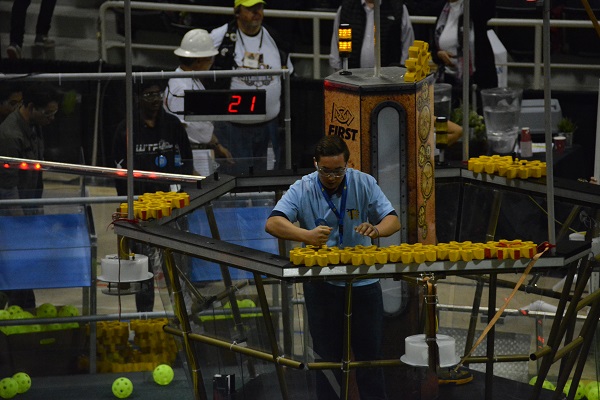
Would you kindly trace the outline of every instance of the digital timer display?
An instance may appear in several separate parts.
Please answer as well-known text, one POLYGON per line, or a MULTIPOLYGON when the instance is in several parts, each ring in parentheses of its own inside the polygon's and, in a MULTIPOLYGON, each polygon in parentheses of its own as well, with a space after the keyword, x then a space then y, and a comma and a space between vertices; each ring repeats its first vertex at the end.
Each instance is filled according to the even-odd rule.
POLYGON ((265 121, 266 117, 266 90, 186 90, 184 97, 184 119, 188 121, 200 121, 204 120, 219 121, 254 121, 258 122, 265 121))

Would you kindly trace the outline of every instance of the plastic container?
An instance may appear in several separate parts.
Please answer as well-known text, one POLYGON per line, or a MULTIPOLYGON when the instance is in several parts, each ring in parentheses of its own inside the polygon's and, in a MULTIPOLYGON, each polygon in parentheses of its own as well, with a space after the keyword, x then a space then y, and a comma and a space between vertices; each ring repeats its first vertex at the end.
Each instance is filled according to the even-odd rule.
POLYGON ((523 127, 521 133, 520 150, 522 159, 523 158, 528 158, 533 156, 532 147, 532 137, 531 139, 530 129, 527 127, 523 127))

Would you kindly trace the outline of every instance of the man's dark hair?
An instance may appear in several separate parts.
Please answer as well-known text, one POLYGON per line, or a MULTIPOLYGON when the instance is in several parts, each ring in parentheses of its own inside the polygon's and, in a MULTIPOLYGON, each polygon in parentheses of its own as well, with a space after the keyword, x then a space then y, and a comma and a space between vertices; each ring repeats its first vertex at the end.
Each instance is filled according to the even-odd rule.
POLYGON ((318 163, 321 157, 331 156, 335 156, 343 154, 344 158, 344 161, 348 161, 350 154, 349 148, 344 140, 340 137, 336 135, 327 135, 320 139, 315 148, 315 159, 318 163))
POLYGON ((0 103, 1 103, 9 99, 10 95, 14 93, 21 92, 22 92, 22 90, 21 85, 17 85, 16 83, 12 82, 5 82, 7 81, 0 83, 0 103))
POLYGON ((50 102, 55 102, 59 103, 60 99, 59 93, 57 91, 54 86, 44 82, 36 82, 23 87, 23 104, 26 106, 32 102, 35 108, 43 108, 47 106, 50 102))
POLYGON ((140 94, 145 90, 153 86, 158 86, 158 87, 162 92, 165 89, 167 84, 165 80, 157 79, 145 79, 145 78, 138 84, 133 86, 135 87, 140 94))

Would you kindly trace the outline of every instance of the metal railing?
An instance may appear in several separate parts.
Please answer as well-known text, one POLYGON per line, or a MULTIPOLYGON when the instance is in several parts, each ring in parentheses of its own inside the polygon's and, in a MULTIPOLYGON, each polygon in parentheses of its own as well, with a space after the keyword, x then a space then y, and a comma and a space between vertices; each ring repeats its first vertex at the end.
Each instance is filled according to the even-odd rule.
MULTIPOLYGON (((313 68, 313 79, 322 79, 321 62, 328 59, 328 54, 322 54, 320 21, 334 21, 335 12, 305 11, 293 11, 265 9, 265 17, 312 20, 312 53, 292 53, 290 57, 298 59, 311 59, 313 68)), ((542 30, 543 19, 517 19, 495 18, 489 21, 489 27, 527 27, 534 28, 534 38, 531 46, 534 50, 533 62, 509 62, 501 65, 508 67, 533 69, 532 89, 539 89, 543 88, 542 30)), ((180 12, 225 15, 232 15, 232 7, 224 7, 138 2, 132 1, 131 10, 136 10, 180 12)), ((107 35, 107 11, 124 8, 124 1, 107 1, 101 5, 99 15, 99 39, 100 55, 102 60, 107 60, 109 48, 124 47, 124 41, 108 40, 107 35)), ((562 20, 552 19, 549 24, 553 28, 562 28, 573 29, 578 28, 593 29, 592 22, 583 20, 562 20)), ((600 65, 596 64, 568 63, 553 63, 550 68, 558 70, 600 70, 600 65)), ((158 45, 143 43, 133 43, 131 48, 173 52, 175 46, 158 45)), ((437 18, 428 16, 411 16, 410 20, 413 25, 423 24, 428 25, 434 25, 437 18)))

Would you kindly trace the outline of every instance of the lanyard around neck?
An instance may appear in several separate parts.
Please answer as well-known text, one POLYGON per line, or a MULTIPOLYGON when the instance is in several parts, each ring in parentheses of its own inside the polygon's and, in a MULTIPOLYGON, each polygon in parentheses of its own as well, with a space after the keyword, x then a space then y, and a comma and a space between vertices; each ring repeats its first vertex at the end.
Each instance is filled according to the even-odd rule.
POLYGON ((338 220, 339 241, 339 245, 342 246, 343 242, 343 232, 345 209, 346 205, 347 193, 347 181, 345 175, 341 184, 343 185, 340 207, 340 210, 337 209, 326 190, 323 186, 318 176, 316 178, 320 189, 323 196, 332 212, 334 213, 338 220))
MULTIPOLYGON (((263 42, 264 30, 262 26, 261 28, 261 35, 258 49, 257 53, 260 53, 260 51, 262 47, 263 42)), ((243 40, 243 34, 242 32, 238 30, 239 34, 240 41, 244 49, 246 49, 245 44, 243 40)))

